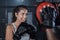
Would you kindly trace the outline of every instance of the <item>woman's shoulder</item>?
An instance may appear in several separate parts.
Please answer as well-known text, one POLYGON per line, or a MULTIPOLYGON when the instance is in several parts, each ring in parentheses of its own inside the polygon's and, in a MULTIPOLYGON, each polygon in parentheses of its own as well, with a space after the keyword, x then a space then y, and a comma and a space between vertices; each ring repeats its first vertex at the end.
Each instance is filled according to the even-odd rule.
POLYGON ((10 24, 6 24, 8 25, 6 26, 11 28, 13 26, 11 22, 10 24))
POLYGON ((11 22, 9 25, 8 23, 6 29, 8 30, 10 30, 8 29, 13 30, 13 26, 11 22))

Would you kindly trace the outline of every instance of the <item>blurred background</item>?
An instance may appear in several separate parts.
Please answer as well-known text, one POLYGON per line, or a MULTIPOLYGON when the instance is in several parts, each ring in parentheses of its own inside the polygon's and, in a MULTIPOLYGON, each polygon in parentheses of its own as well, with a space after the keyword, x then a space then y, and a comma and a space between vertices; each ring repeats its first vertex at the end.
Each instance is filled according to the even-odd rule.
POLYGON ((45 1, 50 2, 54 4, 57 3, 57 5, 60 1, 60 0, 0 0, 0 40, 4 40, 5 36, 5 32, 6 26, 9 22, 10 24, 12 20, 11 21, 12 17, 12 14, 13 8, 17 6, 18 5, 26 5, 28 8, 28 17, 26 22, 34 26, 34 27, 37 31, 37 24, 35 16, 36 10, 37 5, 40 3, 45 1))

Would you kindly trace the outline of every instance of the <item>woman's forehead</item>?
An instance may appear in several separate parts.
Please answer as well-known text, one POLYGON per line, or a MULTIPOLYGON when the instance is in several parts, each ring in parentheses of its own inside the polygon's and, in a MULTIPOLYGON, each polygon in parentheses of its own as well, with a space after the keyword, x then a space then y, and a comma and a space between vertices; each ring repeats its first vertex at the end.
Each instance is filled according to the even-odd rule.
POLYGON ((25 9, 24 10, 20 10, 20 12, 28 13, 27 12, 29 11, 25 9))

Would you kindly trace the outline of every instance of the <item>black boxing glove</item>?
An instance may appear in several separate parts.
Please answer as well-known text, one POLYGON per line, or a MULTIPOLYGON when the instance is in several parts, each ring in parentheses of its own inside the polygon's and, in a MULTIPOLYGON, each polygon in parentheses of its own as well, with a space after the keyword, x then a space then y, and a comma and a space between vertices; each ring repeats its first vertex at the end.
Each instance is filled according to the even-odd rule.
POLYGON ((27 29, 25 28, 25 24, 23 23, 21 23, 18 28, 16 32, 15 33, 13 38, 15 39, 13 40, 17 40, 21 39, 21 37, 25 32, 26 34, 27 29))
POLYGON ((27 30, 27 34, 28 32, 30 34, 30 38, 33 39, 37 38, 36 37, 36 32, 33 26, 28 24, 27 28, 26 26, 27 30))
POLYGON ((48 28, 53 28, 53 22, 54 22, 56 21, 52 19, 55 19, 53 12, 54 14, 55 12, 54 8, 48 7, 45 8, 43 8, 41 13, 42 23, 40 23, 40 27, 41 26, 48 28))
POLYGON ((36 35, 36 32, 33 26, 29 24, 26 23, 24 24, 26 29, 27 29, 26 33, 30 34, 30 37, 31 39, 35 39, 36 35))
POLYGON ((21 35, 24 35, 22 34, 27 33, 31 35, 32 33, 33 35, 34 27, 33 26, 26 23, 21 23, 21 26, 20 24, 17 30, 14 35, 14 40, 19 40, 21 37, 21 35))

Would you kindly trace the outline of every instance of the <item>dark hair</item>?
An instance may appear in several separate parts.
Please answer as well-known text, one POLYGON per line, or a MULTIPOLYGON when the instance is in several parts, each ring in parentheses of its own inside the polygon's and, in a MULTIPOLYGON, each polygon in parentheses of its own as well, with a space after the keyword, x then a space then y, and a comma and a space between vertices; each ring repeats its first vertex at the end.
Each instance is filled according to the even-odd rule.
POLYGON ((27 9, 27 7, 23 5, 18 5, 20 6, 16 6, 13 11, 12 18, 12 22, 15 22, 17 18, 16 19, 15 13, 17 13, 21 10, 23 9, 21 8, 26 9, 27 9))

